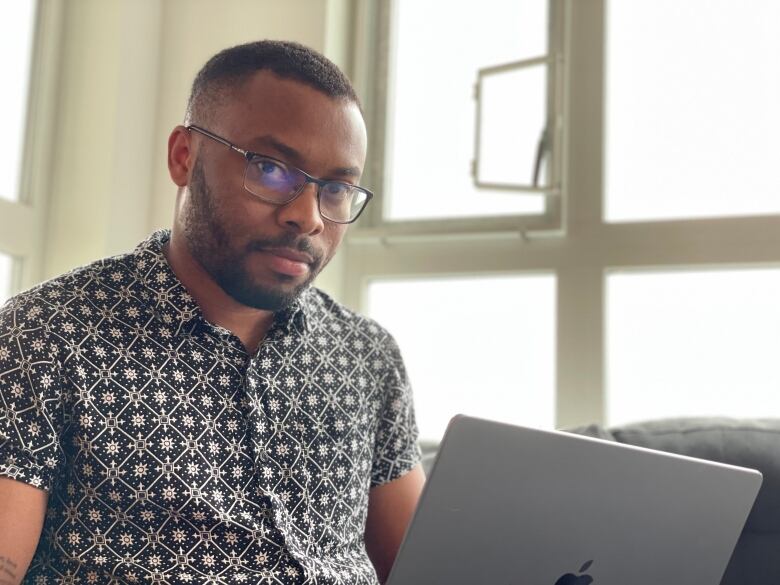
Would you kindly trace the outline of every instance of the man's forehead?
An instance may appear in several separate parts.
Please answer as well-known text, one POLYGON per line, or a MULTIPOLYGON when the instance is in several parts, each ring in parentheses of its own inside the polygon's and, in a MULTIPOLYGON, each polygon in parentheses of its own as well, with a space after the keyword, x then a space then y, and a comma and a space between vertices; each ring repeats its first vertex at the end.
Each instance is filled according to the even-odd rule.
POLYGON ((246 149, 271 155, 279 155, 288 162, 302 164, 311 157, 312 151, 325 146, 341 160, 332 162, 342 170, 363 168, 367 143, 365 125, 358 105, 349 99, 330 96, 302 82, 278 76, 272 72, 261 69, 230 93, 214 111, 214 129, 246 149))
POLYGON ((255 72, 240 80, 235 81, 225 88, 222 101, 223 105, 229 108, 257 112, 273 109, 282 111, 299 109, 303 107, 325 107, 329 105, 335 108, 355 108, 359 110, 357 104, 345 97, 339 96, 331 96, 320 89, 310 84, 292 77, 279 76, 272 71, 263 69, 255 72))
POLYGON ((292 125, 299 121, 310 125, 317 122, 343 123, 359 121, 359 126, 364 124, 358 105, 351 100, 341 97, 332 97, 316 88, 297 80, 280 77, 269 71, 262 70, 222 92, 218 103, 214 109, 212 118, 224 125, 230 124, 237 130, 246 130, 245 134, 250 133, 253 120, 267 125, 281 127, 292 125))

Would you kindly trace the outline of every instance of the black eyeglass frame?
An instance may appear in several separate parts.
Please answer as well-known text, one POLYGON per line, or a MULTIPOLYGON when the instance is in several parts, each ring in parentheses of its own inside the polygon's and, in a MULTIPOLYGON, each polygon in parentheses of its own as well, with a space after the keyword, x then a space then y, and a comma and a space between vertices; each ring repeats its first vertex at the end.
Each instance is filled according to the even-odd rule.
POLYGON ((281 206, 288 204, 297 198, 304 190, 306 185, 310 183, 317 185, 317 197, 318 211, 321 217, 331 222, 344 225, 354 223, 360 216, 366 208, 369 202, 373 197, 373 192, 365 188, 341 181, 325 180, 319 179, 294 166, 273 157, 260 153, 243 149, 227 140, 197 125, 186 125, 185 129, 196 132, 220 143, 243 156, 246 160, 247 165, 245 169, 244 188, 254 196, 268 203, 281 206), (282 202, 270 200, 248 189, 246 185, 246 177, 248 166, 256 158, 263 158, 279 164, 283 167, 298 172, 305 178, 305 182, 292 194, 288 200, 282 202), (333 219, 323 214, 321 204, 321 193, 323 185, 334 184, 347 186, 351 189, 365 193, 367 197, 362 206, 355 217, 347 221, 341 221, 333 219))

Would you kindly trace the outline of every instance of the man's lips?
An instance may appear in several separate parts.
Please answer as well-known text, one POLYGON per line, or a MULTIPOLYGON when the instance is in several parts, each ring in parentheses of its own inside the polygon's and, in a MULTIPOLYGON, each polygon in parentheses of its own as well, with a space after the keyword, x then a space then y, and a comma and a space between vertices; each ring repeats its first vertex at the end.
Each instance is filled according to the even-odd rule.
POLYGON ((265 248, 260 251, 268 255, 270 268, 275 272, 290 276, 303 276, 309 272, 314 261, 311 255, 288 248, 265 248))
POLYGON ((271 254, 296 262, 307 264, 312 264, 314 261, 311 255, 288 248, 265 248, 264 251, 271 254))

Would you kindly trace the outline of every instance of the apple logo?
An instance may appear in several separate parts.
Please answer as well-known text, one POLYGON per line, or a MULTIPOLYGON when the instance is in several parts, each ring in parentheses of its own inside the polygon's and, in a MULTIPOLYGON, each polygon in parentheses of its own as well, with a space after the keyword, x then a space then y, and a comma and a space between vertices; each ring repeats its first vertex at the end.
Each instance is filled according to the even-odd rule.
MULTIPOLYGON (((567 573, 562 576, 556 581, 555 585, 589 585, 593 582, 593 578, 590 575, 582 574, 578 576, 572 573, 567 573)), ((583 573, 590 567, 594 560, 590 560, 583 564, 578 573, 583 573)))

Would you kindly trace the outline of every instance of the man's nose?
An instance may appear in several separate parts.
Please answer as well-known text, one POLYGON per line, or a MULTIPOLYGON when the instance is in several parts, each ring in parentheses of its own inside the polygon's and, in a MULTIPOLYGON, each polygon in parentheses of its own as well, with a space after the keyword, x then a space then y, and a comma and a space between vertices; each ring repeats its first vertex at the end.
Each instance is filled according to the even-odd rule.
POLYGON ((293 201, 279 207, 277 212, 278 222, 286 228, 295 230, 302 234, 315 235, 321 232, 324 228, 324 221, 319 212, 318 197, 318 184, 308 183, 293 201))

